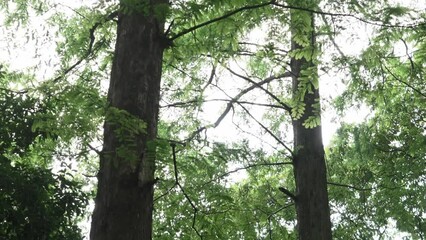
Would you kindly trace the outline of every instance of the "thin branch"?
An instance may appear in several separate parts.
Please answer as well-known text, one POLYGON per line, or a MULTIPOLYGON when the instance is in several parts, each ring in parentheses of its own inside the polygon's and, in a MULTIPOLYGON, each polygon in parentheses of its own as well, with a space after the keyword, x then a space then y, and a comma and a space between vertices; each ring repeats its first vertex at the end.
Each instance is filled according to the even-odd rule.
POLYGON ((291 162, 277 162, 273 163, 266 163, 248 164, 247 166, 241 167, 236 168, 220 175, 214 178, 213 178, 206 182, 201 185, 201 188, 203 188, 207 185, 218 180, 223 178, 233 173, 235 173, 242 170, 246 170, 252 168, 266 166, 275 166, 290 165, 294 164, 291 162))
POLYGON ((91 145, 92 144, 87 144, 88 147, 98 155, 101 155, 101 151, 100 151, 91 145))
POLYGON ((24 94, 28 93, 29 90, 23 90, 17 91, 6 88, 0 87, 0 90, 3 91, 15 94, 24 94))
POLYGON ((327 182, 328 185, 331 185, 340 187, 344 187, 352 189, 359 191, 370 191, 374 189, 372 188, 362 188, 350 185, 338 183, 332 182, 327 182))
MULTIPOLYGON (((329 39, 335 48, 343 59, 347 59, 347 57, 343 52, 340 47, 336 42, 334 38, 333 38, 331 33, 329 32, 327 32, 327 35, 329 39)), ((330 26, 331 27, 326 18, 324 15, 321 15, 322 19, 326 25, 330 26)), ((333 17, 332 20, 333 22, 333 17)))
MULTIPOLYGON (((270 96, 276 101, 284 107, 284 109, 290 113, 291 113, 291 107, 283 102, 277 97, 272 93, 266 89, 261 86, 262 85, 258 83, 247 77, 237 73, 231 69, 227 67, 226 68, 227 70, 234 75, 247 81, 253 84, 253 88, 257 88, 256 87, 262 90, 270 96)), ((289 77, 293 76, 294 75, 290 72, 285 72, 287 73, 282 74, 280 78, 289 77)))
POLYGON ((174 183, 175 184, 166 191, 159 196, 154 199, 153 201, 155 202, 162 198, 170 193, 172 189, 174 189, 177 185, 178 184, 174 183))
POLYGON ((273 0, 271 1, 255 5, 247 6, 242 7, 229 12, 221 16, 207 21, 189 28, 184 30, 183 31, 176 34, 170 38, 170 41, 173 41, 180 37, 181 37, 198 29, 207 25, 218 22, 234 15, 241 12, 246 10, 250 10, 264 7, 272 4, 276 2, 273 0))
POLYGON ((259 125, 270 135, 279 143, 289 152, 293 158, 295 156, 293 151, 282 141, 264 125, 253 116, 248 109, 246 109, 243 105, 239 104, 241 108, 243 108, 244 111, 259 125))
POLYGON ((384 67, 393 78, 403 84, 411 89, 415 92, 419 94, 424 97, 426 97, 426 94, 421 92, 420 90, 412 86, 408 83, 403 80, 397 76, 384 64, 383 65, 384 67))
POLYGON ((281 207, 275 211, 270 214, 269 213, 267 220, 268 218, 269 228, 269 238, 272 239, 272 230, 270 224, 271 224, 271 220, 274 215, 287 208, 295 205, 294 202, 289 204, 288 204, 281 207))
POLYGON ((208 82, 207 82, 203 88, 202 87, 201 93, 203 93, 208 86, 213 82, 216 72, 216 67, 217 66, 213 65, 210 75, 208 82))
POLYGON ((263 139, 257 135, 249 131, 244 130, 241 126, 232 119, 232 122, 235 127, 243 133, 244 133, 251 136, 257 139, 263 143, 261 144, 266 144, 273 149, 278 152, 280 152, 280 150, 275 146, 274 146, 268 142, 264 141, 264 139, 263 139))
MULTIPOLYGON (((202 101, 205 103, 208 102, 222 101, 220 102, 230 102, 244 104, 259 106, 266 107, 282 109, 284 109, 286 108, 280 105, 277 105, 265 103, 260 103, 245 101, 234 101, 231 99, 207 99, 202 101)), ((183 102, 177 102, 165 105, 160 106, 160 108, 180 107, 184 107, 188 105, 197 103, 200 101, 196 99, 192 99, 194 100, 191 100, 183 102)))
POLYGON ((63 77, 74 69, 79 65, 88 57, 92 54, 93 50, 93 46, 95 41, 95 33, 96 29, 106 22, 112 20, 116 17, 118 16, 118 11, 114 11, 108 15, 103 19, 102 20, 97 22, 90 28, 89 32, 89 36, 90 40, 88 48, 85 55, 76 62, 71 66, 64 70, 61 75, 52 80, 54 81, 52 82, 56 82, 63 78, 63 77))
POLYGON ((353 18, 364 23, 376 26, 391 28, 413 28, 419 26, 425 25, 426 23, 415 23, 404 25, 396 24, 394 25, 390 24, 386 24, 375 22, 368 20, 362 18, 352 14, 346 13, 333 13, 317 10, 301 7, 292 6, 281 4, 273 1, 272 5, 286 9, 298 10, 307 12, 315 14, 325 15, 337 17, 346 17, 353 18))
POLYGON ((192 201, 189 196, 185 191, 182 185, 180 184, 178 176, 178 171, 176 157, 176 151, 175 149, 176 145, 175 143, 171 143, 173 157, 174 171, 175 182, 175 186, 177 185, 181 191, 185 198, 189 203, 191 206, 193 210, 193 214, 192 227, 193 229, 200 238, 201 239, 203 239, 202 236, 196 227, 195 228, 196 218, 198 210, 194 203, 192 201))
POLYGON ((272 45, 267 45, 269 44, 265 45, 260 44, 256 43, 248 42, 241 41, 243 42, 238 42, 238 44, 243 45, 247 45, 251 46, 260 47, 262 48, 275 50, 286 53, 287 55, 289 52, 289 50, 285 50, 280 48, 278 48, 272 45))
POLYGON ((402 38, 399 39, 403 42, 403 43, 405 47, 406 55, 408 58, 410 62, 411 68, 410 74, 411 76, 415 68, 415 65, 413 60, 411 56, 410 57, 409 48, 407 42, 402 38))
MULTIPOLYGON (((233 107, 233 103, 237 103, 237 102, 242 96, 256 88, 262 88, 261 86, 270 82, 274 80, 282 78, 291 76, 291 73, 286 72, 286 73, 278 75, 279 76, 271 76, 265 79, 260 82, 256 82, 251 80, 252 85, 243 90, 238 94, 231 99, 222 113, 217 119, 214 124, 213 124, 209 126, 205 126, 201 127, 192 133, 184 142, 188 142, 192 140, 196 135, 205 130, 208 128, 216 128, 220 124, 230 111, 233 107)), ((283 108, 288 111, 289 111, 289 109, 285 107, 283 108)))

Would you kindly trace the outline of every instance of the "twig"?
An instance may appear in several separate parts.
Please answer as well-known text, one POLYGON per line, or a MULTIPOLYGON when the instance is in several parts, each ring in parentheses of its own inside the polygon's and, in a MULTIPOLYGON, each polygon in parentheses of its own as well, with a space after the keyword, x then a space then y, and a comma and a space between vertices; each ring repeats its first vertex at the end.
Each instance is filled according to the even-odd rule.
POLYGON ((328 185, 338 186, 340 187, 344 187, 352 189, 359 191, 370 191, 374 189, 372 188, 362 188, 350 185, 338 183, 332 182, 327 182, 328 185))
POLYGON ((383 65, 384 67, 392 77, 396 80, 400 82, 406 86, 411 89, 415 92, 419 94, 424 97, 426 97, 426 94, 421 92, 420 90, 412 86, 408 83, 403 80, 397 76, 384 64, 383 65))
POLYGON ((241 108, 243 108, 244 111, 259 125, 270 135, 279 143, 290 153, 293 158, 295 156, 293 151, 282 141, 264 125, 253 116, 248 109, 246 109, 243 105, 239 104, 241 108))
MULTIPOLYGON (((231 99, 207 99, 202 101, 205 103, 206 102, 222 101, 223 102, 232 102, 236 103, 252 105, 266 107, 274 108, 285 109, 283 106, 279 105, 270 104, 266 103, 258 103, 246 101, 234 101, 231 99)), ((160 106, 160 108, 180 107, 184 107, 184 106, 192 104, 197 103, 200 101, 196 99, 192 99, 194 100, 191 100, 183 102, 177 102, 165 105, 160 106)))
MULTIPOLYGON (((253 84, 253 88, 257 88, 256 87, 262 90, 270 96, 276 101, 283 106, 284 109, 290 113, 291 113, 291 107, 283 102, 277 97, 272 93, 266 89, 261 86, 262 85, 258 83, 247 77, 237 73, 231 69, 227 67, 226 68, 227 70, 234 75, 247 81, 253 84)), ((285 72, 287 73, 282 74, 280 78, 289 77, 293 76, 294 75, 290 72, 285 72)))
POLYGON ((176 144, 172 143, 170 145, 172 148, 173 157, 174 171, 175 181, 175 185, 179 186, 180 189, 182 193, 191 206, 193 210, 193 214, 192 227, 193 229, 200 238, 201 239, 203 239, 202 236, 196 227, 195 228, 196 218, 198 210, 194 203, 192 201, 189 196, 185 191, 182 185, 180 184, 178 176, 178 171, 176 157, 176 149, 175 151, 176 144))
POLYGON ((250 164, 246 166, 242 167, 236 168, 220 175, 217 177, 213 178, 210 180, 206 182, 201 185, 201 188, 203 188, 207 185, 213 182, 223 178, 231 174, 242 170, 246 170, 250 168, 265 166, 276 166, 287 165, 291 165, 294 163, 290 162, 276 162, 274 163, 266 163, 250 164))
POLYGON ((267 220, 268 218, 269 230, 269 239, 272 239, 272 235, 271 220, 274 215, 283 210, 294 205, 294 203, 290 203, 290 204, 285 205, 281 207, 275 211, 270 214, 269 213, 267 220))
POLYGON ((101 151, 98 150, 94 147, 90 145, 92 144, 87 144, 88 147, 97 154, 100 155, 101 155, 101 151))
POLYGON ((330 16, 341 17, 348 17, 353 18, 364 23, 376 26, 391 28, 413 28, 419 26, 425 25, 426 23, 414 23, 405 25, 395 24, 396 25, 379 23, 364 19, 355 15, 347 13, 333 13, 317 10, 301 7, 286 5, 275 2, 273 2, 272 5, 286 9, 298 10, 316 14, 326 15, 330 16))

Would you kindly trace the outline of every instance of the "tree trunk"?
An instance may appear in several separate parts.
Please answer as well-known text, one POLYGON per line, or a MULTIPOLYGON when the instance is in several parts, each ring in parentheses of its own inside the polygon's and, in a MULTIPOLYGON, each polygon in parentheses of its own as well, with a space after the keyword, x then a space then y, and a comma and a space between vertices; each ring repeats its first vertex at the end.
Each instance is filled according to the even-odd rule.
MULTIPOLYGON (((301 84, 306 84, 306 78, 317 78, 317 70, 314 62, 316 58, 312 57, 303 57, 299 59, 291 58, 291 70, 293 74, 293 92, 295 101, 302 101, 305 105, 305 110, 302 116, 293 120, 294 146, 295 152, 294 161, 294 170, 296 186, 296 205, 297 217, 298 239, 303 240, 328 240, 332 238, 331 229, 330 212, 328 202, 326 171, 324 153, 321 130, 321 126, 308 128, 303 125, 310 116, 315 116, 320 117, 319 96, 319 88, 312 85, 311 92, 302 90, 301 84), (304 75, 304 70, 310 72, 310 76, 304 75)), ((292 10, 291 13, 292 35, 292 50, 297 51, 303 49, 311 49, 315 46, 314 23, 314 17, 312 13, 302 11, 292 10), (303 47, 301 45, 303 41, 297 40, 304 36, 307 40, 303 47), (306 19, 310 19, 311 26, 306 26, 306 19), (300 25, 301 20, 305 25, 300 25)), ((302 4, 296 1, 295 6, 302 4)))
MULTIPOLYGON (((129 145, 129 138, 123 139, 118 130, 123 130, 119 123, 107 117, 104 126, 104 141, 102 153, 100 157, 100 169, 98 175, 98 187, 93 216, 90 236, 92 240, 147 240, 152 238, 152 220, 155 159, 155 149, 149 148, 149 143, 156 139, 157 129, 163 51, 165 46, 162 45, 164 21, 154 16, 153 9, 160 1, 141 1, 137 8, 146 3, 143 10, 128 6, 129 11, 119 13, 118 20, 117 37, 108 96, 108 101, 110 109, 122 110, 146 123, 146 133, 133 135, 132 141, 129 145), (120 153, 120 149, 125 149, 126 153, 120 153)), ((118 120, 125 122, 126 118, 118 120)), ((131 136, 133 132, 127 132, 131 136)))

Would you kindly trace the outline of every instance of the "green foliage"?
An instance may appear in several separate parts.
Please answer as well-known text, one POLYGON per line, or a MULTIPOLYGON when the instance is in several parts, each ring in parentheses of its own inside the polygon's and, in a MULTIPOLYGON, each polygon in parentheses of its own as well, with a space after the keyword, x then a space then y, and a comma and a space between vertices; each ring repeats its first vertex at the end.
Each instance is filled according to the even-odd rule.
POLYGON ((114 128, 114 132, 120 144, 117 148, 116 152, 119 156, 132 162, 136 162, 139 158, 137 151, 138 144, 137 143, 137 137, 141 135, 146 133, 146 123, 139 118, 133 115, 126 111, 117 108, 109 107, 106 113, 106 122, 114 128))
POLYGON ((5 0, 0 3, 0 10, 5 11, 5 15, 4 24, 9 27, 15 23, 18 25, 26 25, 31 17, 31 12, 38 14, 41 14, 47 11, 49 3, 49 1, 31 0, 5 0))
POLYGON ((197 208, 195 212, 184 195, 182 190, 175 185, 174 176, 174 168, 169 152, 169 157, 160 161, 158 174, 161 180, 156 191, 156 209, 154 231, 157 235, 155 237, 161 239, 179 238, 186 239, 197 238, 196 229, 204 239, 249 239, 264 238, 269 235, 283 239, 294 239, 294 232, 286 228, 286 224, 294 224, 293 220, 295 212, 278 190, 278 181, 286 176, 290 175, 290 170, 283 173, 281 165, 266 167, 260 165, 264 163, 273 163, 283 161, 281 156, 267 156, 263 151, 251 151, 245 143, 235 144, 231 147, 221 143, 211 143, 210 147, 206 146, 201 149, 185 148, 177 147, 177 165, 179 182, 183 187, 185 192, 197 208), (236 166, 250 166, 248 172, 248 178, 239 183, 232 183, 229 171, 230 164, 236 166))
POLYGON ((303 126, 307 128, 314 128, 321 125, 321 121, 320 116, 310 116, 304 121, 303 126))
POLYGON ((81 191, 82 184, 72 176, 67 168, 62 168, 56 173, 52 173, 52 169, 46 168, 52 161, 52 152, 57 145, 58 136, 34 127, 35 123, 50 110, 48 105, 33 97, 27 91, 20 92, 6 89, 7 83, 16 77, 20 78, 29 77, 23 75, 11 73, 5 71, 0 80, 1 91, 0 104, 0 117, 2 124, 0 132, 0 219, 0 239, 82 239, 82 234, 77 224, 82 220, 88 200, 87 194, 81 191))
POLYGON ((0 90, 0 122, 2 122, 2 126, 0 130, 1 141, 0 142, 0 148, 2 151, 9 150, 11 154, 23 155, 28 149, 32 142, 38 137, 42 137, 48 135, 44 132, 31 130, 35 119, 35 115, 43 111, 43 106, 40 106, 37 100, 26 96, 22 93, 15 93, 12 91, 4 90, 0 90))
POLYGON ((342 218, 336 226, 335 236, 341 238, 354 237, 360 239, 369 238, 380 233, 390 220, 395 222, 397 229, 410 235, 412 239, 421 239, 426 231, 422 222, 422 214, 425 210, 425 191, 424 187, 425 171, 426 140, 425 129, 426 110, 424 90, 426 86, 423 77, 424 71, 423 66, 426 59, 420 54, 424 46, 424 39, 416 37, 423 29, 419 27, 416 31, 389 29, 383 30, 377 37, 369 48, 365 50, 359 59, 351 59, 352 81, 347 90, 339 100, 338 105, 341 110, 354 102, 362 102, 374 111, 368 121, 357 125, 343 125, 328 152, 329 166, 333 181, 359 187, 361 189, 345 189, 333 187, 330 193, 335 204, 341 209, 338 213, 342 218), (405 55, 396 55, 393 46, 402 41, 407 50, 405 55), (408 52, 408 43, 416 46, 413 52, 408 52), (371 223, 365 226, 365 222, 371 223))
POLYGON ((86 207, 88 203, 87 195, 81 191, 82 184, 77 181, 73 180, 71 175, 65 169, 56 174, 52 174, 51 170, 32 166, 27 164, 16 162, 12 163, 2 155, 0 155, 0 217, 2 220, 0 224, 0 239, 16 240, 27 239, 82 239, 82 234, 77 224, 83 217, 83 211, 86 207))

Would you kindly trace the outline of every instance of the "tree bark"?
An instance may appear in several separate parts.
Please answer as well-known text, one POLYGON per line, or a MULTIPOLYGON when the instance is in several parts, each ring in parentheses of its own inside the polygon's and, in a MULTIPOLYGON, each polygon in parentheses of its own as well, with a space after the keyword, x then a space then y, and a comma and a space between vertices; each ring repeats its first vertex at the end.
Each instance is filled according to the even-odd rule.
MULTIPOLYGON (((117 37, 108 96, 108 106, 116 109, 123 110, 146 123, 146 133, 136 135, 131 147, 126 148, 130 155, 135 154, 136 159, 126 159, 123 154, 119 154, 118 149, 129 142, 123 141, 117 130, 121 127, 115 122, 109 121, 107 117, 104 126, 104 141, 103 148, 100 158, 100 169, 98 175, 98 187, 93 216, 90 236, 91 240, 147 240, 152 238, 152 225, 153 193, 155 162, 155 149, 148 148, 150 142, 156 139, 158 117, 162 66, 164 30, 164 20, 154 16, 154 7, 161 2, 156 0, 148 1, 144 0, 140 4, 145 4, 144 10, 132 9, 124 13, 120 12, 118 18, 117 37)), ((121 6, 126 7, 123 0, 121 6)))
MULTIPOLYGON (((296 187, 296 205, 297 217, 298 239, 303 240, 327 240, 332 239, 330 213, 328 199, 325 161, 321 130, 321 126, 310 128, 305 127, 303 123, 311 116, 319 115, 317 111, 320 111, 319 104, 319 89, 312 86, 313 92, 306 92, 301 100, 300 90, 299 86, 301 82, 302 71, 313 67, 317 72, 313 58, 308 60, 304 57, 297 59, 293 57, 291 60, 291 70, 294 75, 292 81, 294 98, 302 101, 305 105, 305 111, 301 117, 293 120, 294 147, 295 151, 293 162, 296 187)), ((303 49, 307 47, 312 49, 315 45, 314 24, 314 14, 301 11, 291 10, 292 38, 291 46, 293 51, 303 49), (301 30, 301 26, 296 23, 301 19, 300 13, 305 20, 308 16, 312 22, 310 27, 304 26, 305 30, 301 30), (306 46, 301 46, 295 38, 300 38, 300 34, 305 34, 310 43, 306 46)), ((296 2, 296 6, 301 4, 296 2)))

